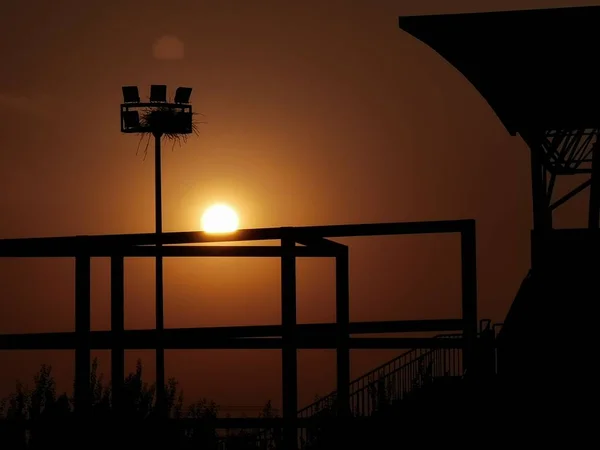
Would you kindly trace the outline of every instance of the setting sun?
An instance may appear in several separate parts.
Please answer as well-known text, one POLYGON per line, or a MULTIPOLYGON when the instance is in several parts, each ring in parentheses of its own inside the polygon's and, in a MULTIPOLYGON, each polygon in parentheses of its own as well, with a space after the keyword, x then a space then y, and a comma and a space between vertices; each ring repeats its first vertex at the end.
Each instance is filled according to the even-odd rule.
POLYGON ((239 225, 239 218, 236 212, 229 206, 222 204, 216 204, 207 209, 202 216, 201 221, 202 230, 209 233, 226 233, 236 231, 239 225))

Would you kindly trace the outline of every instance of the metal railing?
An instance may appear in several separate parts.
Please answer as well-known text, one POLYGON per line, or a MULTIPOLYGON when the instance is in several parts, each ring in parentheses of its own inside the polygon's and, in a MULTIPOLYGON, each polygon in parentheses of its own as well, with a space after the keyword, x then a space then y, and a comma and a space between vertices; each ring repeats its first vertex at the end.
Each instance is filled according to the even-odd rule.
MULTIPOLYGON (((462 349, 413 349, 406 352, 365 374, 351 382, 349 402, 351 416, 357 417, 367 417, 391 404, 398 402, 436 378, 447 377, 459 377, 463 375, 462 358, 462 349)), ((298 418, 305 418, 336 415, 336 390, 298 411, 298 418)), ((303 448, 310 444, 318 435, 318 430, 303 428, 299 430, 299 447, 303 448)), ((461 333, 439 335, 435 337, 440 339, 461 338, 461 333)))
MULTIPOLYGON (((353 416, 364 417, 372 414, 385 397, 386 401, 400 400, 428 377, 457 376, 462 375, 462 349, 412 349, 363 375, 350 383, 350 409, 353 416)), ((333 411, 336 400, 336 390, 326 396, 318 399, 313 403, 298 411, 298 417, 303 418, 313 417, 317 414, 333 411)), ((444 339, 460 337, 461 334, 436 335, 436 338, 444 339)))

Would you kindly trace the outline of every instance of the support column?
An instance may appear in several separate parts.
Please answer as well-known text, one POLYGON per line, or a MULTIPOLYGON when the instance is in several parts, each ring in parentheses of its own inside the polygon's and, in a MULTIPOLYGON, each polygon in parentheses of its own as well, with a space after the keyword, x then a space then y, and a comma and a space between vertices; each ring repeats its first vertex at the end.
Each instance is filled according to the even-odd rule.
POLYGON ((336 309, 337 349, 336 353, 337 361, 337 410, 339 417, 346 417, 350 416, 350 374, 349 325, 350 320, 349 307, 349 265, 348 248, 344 246, 338 252, 336 256, 336 309))
POLYGON ((548 191, 545 174, 545 168, 540 153, 539 144, 534 140, 525 140, 530 147, 531 178, 532 188, 533 222, 535 230, 548 230, 552 228, 552 213, 549 207, 548 191))
POLYGON ((90 368, 91 350, 90 337, 91 327, 90 272, 91 266, 89 255, 77 255, 75 263, 75 332, 77 337, 77 341, 75 351, 75 382, 74 391, 75 410, 79 417, 86 417, 91 403, 90 382, 90 368))
POLYGON ((125 355, 123 339, 124 331, 124 258, 121 256, 113 256, 111 259, 111 326, 112 338, 111 361, 112 399, 113 411, 118 418, 122 415, 123 407, 123 396, 125 355))
POLYGON ((298 409, 297 362, 297 345, 295 341, 296 318, 296 262, 294 252, 295 242, 290 235, 281 240, 282 251, 281 274, 281 284, 282 294, 281 298, 282 324, 282 389, 283 417, 284 421, 283 440, 285 450, 296 450, 298 446, 297 437, 296 417, 298 409))
POLYGON ((477 290, 476 257, 476 240, 475 221, 473 220, 468 222, 461 231, 461 260, 462 266, 461 270, 462 284, 462 316, 464 323, 463 335, 465 342, 465 346, 463 350, 463 372, 472 367, 474 352, 477 336, 478 319, 477 316, 477 290))

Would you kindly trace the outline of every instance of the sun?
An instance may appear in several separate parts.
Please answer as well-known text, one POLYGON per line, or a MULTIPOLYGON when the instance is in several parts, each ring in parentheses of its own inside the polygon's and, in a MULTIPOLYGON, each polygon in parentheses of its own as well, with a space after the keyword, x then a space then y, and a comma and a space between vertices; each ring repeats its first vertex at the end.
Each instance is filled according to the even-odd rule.
POLYGON ((236 231, 239 225, 239 218, 236 212, 230 206, 223 204, 215 204, 206 209, 202 216, 201 221, 202 230, 208 233, 228 233, 236 231))

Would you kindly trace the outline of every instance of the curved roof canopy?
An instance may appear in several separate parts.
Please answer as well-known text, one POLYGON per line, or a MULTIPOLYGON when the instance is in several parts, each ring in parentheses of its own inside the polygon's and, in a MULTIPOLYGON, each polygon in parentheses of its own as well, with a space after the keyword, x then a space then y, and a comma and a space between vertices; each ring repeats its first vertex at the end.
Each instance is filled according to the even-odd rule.
POLYGON ((400 28, 431 47, 464 75, 484 97, 512 135, 524 130, 594 128, 600 127, 600 68, 599 44, 600 40, 600 6, 517 11, 405 17, 399 17, 400 28))

